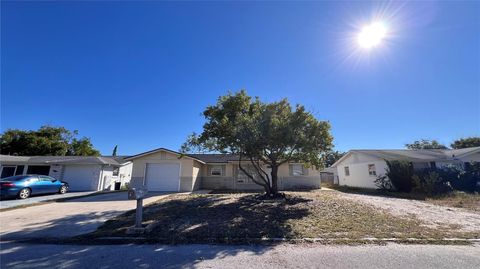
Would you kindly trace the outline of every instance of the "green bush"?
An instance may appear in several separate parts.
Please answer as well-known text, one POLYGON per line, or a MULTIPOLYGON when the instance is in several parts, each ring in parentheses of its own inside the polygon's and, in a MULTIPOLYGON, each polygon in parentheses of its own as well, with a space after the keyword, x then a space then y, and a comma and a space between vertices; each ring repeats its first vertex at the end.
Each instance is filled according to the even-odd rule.
POLYGON ((432 171, 426 171, 413 175, 412 180, 413 178, 414 186, 413 191, 426 194, 430 196, 432 195, 443 194, 449 192, 453 190, 449 182, 444 179, 438 171, 430 170, 432 171))
POLYGON ((480 191, 480 163, 470 163, 465 165, 465 169, 458 166, 452 165, 436 169, 425 169, 418 171, 414 171, 412 163, 405 161, 386 161, 388 167, 385 175, 379 175, 375 181, 376 186, 382 190, 394 190, 400 192, 415 192, 430 195, 443 194, 455 190, 467 192, 471 192, 480 191))
POLYGON ((394 190, 394 188, 391 181, 388 177, 387 175, 378 175, 374 182, 378 189, 381 190, 386 191, 390 191, 394 190))
POLYGON ((387 169, 386 174, 395 190, 402 192, 411 192, 414 186, 413 179, 414 172, 412 163, 405 161, 386 161, 387 165, 387 169))
POLYGON ((466 165, 465 164, 465 169, 452 165, 444 167, 436 170, 438 172, 445 182, 449 182, 452 188, 456 190, 467 192, 473 192, 478 191, 478 183, 480 180, 480 163, 471 163, 466 165))

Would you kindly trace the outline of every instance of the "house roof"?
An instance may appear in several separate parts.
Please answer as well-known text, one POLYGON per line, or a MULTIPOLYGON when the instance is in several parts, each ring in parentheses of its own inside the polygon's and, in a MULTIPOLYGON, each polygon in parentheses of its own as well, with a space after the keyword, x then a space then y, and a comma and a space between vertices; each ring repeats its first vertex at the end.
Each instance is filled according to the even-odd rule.
POLYGON ((204 161, 198 158, 191 156, 189 155, 191 154, 183 154, 179 152, 164 148, 159 148, 152 150, 138 154, 127 157, 125 160, 131 160, 142 157, 148 155, 163 151, 178 155, 179 157, 183 157, 184 156, 198 161, 202 163, 206 163, 204 161))
POLYGON ((196 154, 182 153, 165 148, 158 148, 153 150, 152 150, 131 156, 125 158, 125 160, 131 160, 151 154, 157 153, 158 152, 163 151, 178 155, 180 157, 185 157, 193 159, 198 161, 204 164, 207 163, 227 163, 233 161, 238 161, 240 156, 233 154, 196 154))
POLYGON ((480 152, 480 147, 471 147, 470 148, 456 149, 452 149, 447 153, 452 155, 452 157, 460 157, 467 156, 474 153, 480 152))
POLYGON ((205 162, 206 163, 227 163, 231 161, 237 161, 239 160, 239 156, 234 154, 186 154, 191 157, 199 159, 205 162))
POLYGON ((106 156, 20 156, 4 155, 0 155, 0 163, 16 163, 39 164, 92 164, 111 165, 115 165, 117 166, 122 165, 128 162, 124 158, 120 156, 116 157, 106 156))
POLYGON ((475 153, 480 152, 480 147, 471 147, 473 148, 455 149, 430 149, 410 150, 406 149, 390 150, 351 150, 331 166, 334 167, 340 163, 353 153, 359 153, 386 160, 402 160, 425 161, 434 161, 451 160, 460 157, 466 156, 475 153))

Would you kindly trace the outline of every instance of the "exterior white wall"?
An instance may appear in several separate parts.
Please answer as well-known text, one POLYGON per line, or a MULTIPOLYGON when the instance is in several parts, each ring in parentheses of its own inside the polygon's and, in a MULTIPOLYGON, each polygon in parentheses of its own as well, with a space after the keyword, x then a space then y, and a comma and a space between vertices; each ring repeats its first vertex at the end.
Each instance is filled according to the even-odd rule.
MULTIPOLYGON (((50 166, 49 176, 53 177, 54 178, 58 179, 62 178, 63 172, 63 165, 55 164, 54 164, 50 166)), ((26 173, 26 170, 24 170, 24 173, 26 173)))
POLYGON ((339 185, 349 186, 353 187, 370 188, 377 188, 374 182, 379 175, 384 175, 387 169, 387 165, 385 161, 381 159, 373 157, 358 153, 353 153, 348 157, 341 163, 337 166, 337 170, 339 181, 339 185), (376 176, 369 175, 368 166, 370 164, 374 164, 376 169, 376 176), (348 166, 349 168, 350 175, 348 176, 345 175, 345 167, 348 166))
POLYGON ((121 185, 124 186, 126 184, 130 183, 132 174, 133 163, 130 162, 120 167, 119 174, 119 180, 121 181, 121 185))
POLYGON ((99 190, 115 190, 115 183, 120 182, 123 187, 126 183, 130 183, 132 171, 133 166, 131 162, 119 167, 119 171, 118 176, 114 176, 113 174, 114 166, 105 165, 102 172, 101 179, 99 187, 99 190))
POLYGON ((114 168, 115 167, 106 165, 102 167, 100 182, 98 189, 99 190, 114 190, 114 185, 117 178, 118 177, 113 177, 113 170, 114 168))

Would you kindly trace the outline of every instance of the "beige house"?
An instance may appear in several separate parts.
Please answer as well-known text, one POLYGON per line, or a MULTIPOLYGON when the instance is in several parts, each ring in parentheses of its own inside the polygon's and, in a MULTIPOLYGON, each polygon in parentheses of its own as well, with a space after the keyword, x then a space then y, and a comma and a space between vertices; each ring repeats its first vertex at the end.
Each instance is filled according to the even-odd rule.
MULTIPOLYGON (((239 160, 238 156, 225 154, 191 154, 183 155, 178 152, 163 148, 159 148, 151 151, 146 152, 126 158, 125 161, 130 161, 133 163, 131 183, 131 187, 145 186, 151 191, 191 191, 201 189, 248 190, 260 190, 263 188, 255 183, 239 170, 239 160)), ((313 168, 308 168, 299 163, 286 163, 279 167, 278 175, 279 179, 278 185, 280 190, 297 189, 311 189, 320 188, 320 172, 313 168)), ((243 166, 250 170, 249 162, 245 161, 243 166)))

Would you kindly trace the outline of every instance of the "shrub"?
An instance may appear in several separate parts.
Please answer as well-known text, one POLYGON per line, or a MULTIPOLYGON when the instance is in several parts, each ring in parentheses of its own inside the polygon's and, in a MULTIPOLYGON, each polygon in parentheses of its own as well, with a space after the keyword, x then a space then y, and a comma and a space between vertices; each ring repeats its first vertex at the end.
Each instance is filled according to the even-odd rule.
POLYGON ((452 188, 456 190, 469 192, 473 192, 478 190, 478 183, 476 183, 480 181, 480 163, 471 163, 466 165, 465 164, 465 169, 452 165, 444 167, 438 171, 444 180, 450 182, 452 188))
POLYGON ((480 191, 480 162, 472 162, 465 165, 465 174, 462 174, 460 177, 461 182, 458 187, 463 189, 465 191, 471 192, 480 191))
POLYGON ((392 191, 394 188, 391 181, 388 177, 387 175, 379 175, 374 182, 378 189, 386 191, 392 191))
POLYGON ((402 192, 411 192, 414 185, 412 176, 413 177, 414 173, 413 166, 410 162, 404 161, 386 161, 388 167, 386 172, 386 176, 390 179, 391 184, 395 190, 402 192))
POLYGON ((386 161, 388 168, 385 176, 379 176, 375 181, 376 186, 380 189, 385 190, 395 190, 401 192, 409 192, 414 191, 418 193, 423 193, 429 195, 443 194, 455 190, 467 192, 471 192, 480 191, 480 163, 469 163, 465 165, 465 169, 458 166, 452 165, 447 166, 440 169, 426 169, 414 171, 413 166, 410 162, 402 161, 386 161))
POLYGON ((424 193, 431 196, 431 195, 442 194, 452 191, 450 183, 443 178, 437 171, 425 171, 425 172, 413 175, 412 180, 413 178, 414 186, 413 191, 417 192, 424 193))

